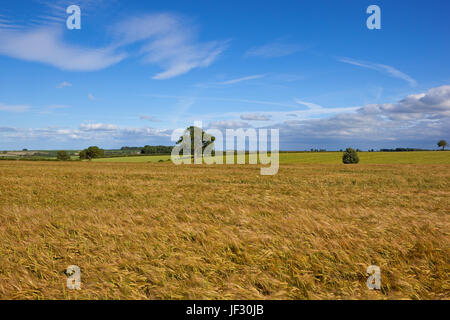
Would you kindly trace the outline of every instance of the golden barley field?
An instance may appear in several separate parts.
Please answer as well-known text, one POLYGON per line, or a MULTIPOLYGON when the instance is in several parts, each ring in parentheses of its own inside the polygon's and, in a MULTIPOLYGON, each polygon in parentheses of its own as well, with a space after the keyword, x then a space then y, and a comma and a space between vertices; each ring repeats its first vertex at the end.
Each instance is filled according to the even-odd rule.
POLYGON ((0 161, 0 299, 450 299, 450 293, 450 166, 446 164, 362 164, 345 166, 341 164, 282 164, 276 176, 260 176, 259 166, 241 165, 215 166, 176 166, 169 162, 159 163, 40 162, 0 161), (70 264, 81 267, 81 290, 67 290, 64 271, 70 264), (381 267, 381 290, 368 290, 366 269, 370 264, 381 267))

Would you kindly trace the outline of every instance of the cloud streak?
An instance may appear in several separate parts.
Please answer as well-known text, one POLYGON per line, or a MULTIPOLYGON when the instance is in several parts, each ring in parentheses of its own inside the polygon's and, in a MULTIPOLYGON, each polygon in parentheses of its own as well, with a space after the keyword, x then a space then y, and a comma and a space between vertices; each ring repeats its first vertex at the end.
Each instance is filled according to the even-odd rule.
POLYGON ((72 85, 71 83, 64 81, 58 85, 57 88, 60 89, 66 87, 71 87, 72 85))
POLYGON ((265 77, 265 75, 263 74, 259 74, 257 75, 253 75, 239 78, 225 81, 221 82, 220 82, 217 84, 228 85, 237 83, 251 80, 258 79, 265 77))
POLYGON ((155 116, 141 115, 140 118, 142 120, 146 120, 150 122, 160 122, 160 120, 155 116))
POLYGON ((240 121, 232 120, 222 120, 220 121, 214 121, 210 122, 208 127, 214 129, 221 129, 219 130, 231 129, 246 128, 251 127, 248 123, 240 121))
POLYGON ((273 58, 287 56, 298 52, 306 49, 307 47, 296 44, 289 44, 276 41, 276 42, 269 43, 265 45, 257 47, 254 47, 248 50, 244 55, 246 57, 252 57, 273 58))
POLYGON ((28 111, 30 108, 30 106, 26 105, 12 105, 4 104, 0 103, 0 112, 7 112, 18 113, 22 113, 28 111))
POLYGON ((263 105, 271 106, 284 107, 294 108, 297 106, 293 103, 288 103, 269 101, 260 100, 246 99, 231 98, 215 97, 195 97, 185 96, 167 95, 153 94, 149 94, 149 96, 157 98, 172 99, 189 99, 209 101, 220 101, 240 103, 250 104, 263 105))
POLYGON ((251 114, 242 114, 240 117, 240 119, 250 121, 267 121, 271 120, 272 116, 270 115, 253 113, 251 114))
POLYGON ((0 54, 27 61, 44 63, 64 70, 73 71, 93 71, 105 68, 115 64, 123 60, 127 56, 122 53, 116 53, 110 48, 90 48, 72 45, 65 43, 62 38, 63 33, 61 28, 47 27, 36 28, 38 29, 24 30, 4 30, 0 29, 0 54))
POLYGON ((378 71, 389 75, 396 78, 401 79, 409 83, 409 85, 413 87, 417 85, 417 81, 410 76, 406 74, 391 66, 387 65, 369 62, 361 61, 349 58, 344 57, 336 59, 340 62, 364 68, 378 71))

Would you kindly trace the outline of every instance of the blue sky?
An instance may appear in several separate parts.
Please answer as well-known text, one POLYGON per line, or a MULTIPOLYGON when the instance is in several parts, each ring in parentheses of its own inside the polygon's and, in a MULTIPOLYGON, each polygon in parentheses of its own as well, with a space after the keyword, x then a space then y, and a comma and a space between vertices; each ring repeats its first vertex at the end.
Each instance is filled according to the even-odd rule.
POLYGON ((201 119, 205 128, 279 128, 281 150, 301 150, 315 148, 339 149, 351 146, 363 149, 372 148, 405 147, 435 148, 438 139, 450 139, 450 33, 450 3, 446 1, 228 1, 170 1, 17 0, 0 2, 0 149, 70 149, 98 145, 105 148, 115 148, 127 145, 162 144, 171 145, 170 135, 173 129, 186 127, 201 119), (65 9, 74 3, 81 8, 81 30, 67 30, 65 9), (368 30, 366 7, 376 3, 381 9, 381 30, 368 30))

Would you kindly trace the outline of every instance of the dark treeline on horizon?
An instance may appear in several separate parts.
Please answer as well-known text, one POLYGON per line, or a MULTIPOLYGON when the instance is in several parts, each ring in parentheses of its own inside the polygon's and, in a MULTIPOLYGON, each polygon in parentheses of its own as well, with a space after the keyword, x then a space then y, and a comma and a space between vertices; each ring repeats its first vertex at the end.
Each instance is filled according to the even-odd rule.
POLYGON ((119 150, 126 152, 134 152, 139 153, 144 155, 155 154, 169 154, 172 152, 173 146, 168 146, 158 145, 154 146, 148 145, 143 146, 145 147, 134 147, 124 146, 119 150))

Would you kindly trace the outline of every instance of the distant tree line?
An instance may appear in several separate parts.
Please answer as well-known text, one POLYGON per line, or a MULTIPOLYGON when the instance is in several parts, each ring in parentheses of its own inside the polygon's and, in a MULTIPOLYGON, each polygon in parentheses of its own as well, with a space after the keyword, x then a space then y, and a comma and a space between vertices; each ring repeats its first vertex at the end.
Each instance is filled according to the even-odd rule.
MULTIPOLYGON (((198 130, 200 139, 199 144, 203 151, 205 147, 214 142, 215 138, 213 136, 207 135, 202 129, 191 126, 185 130, 184 134, 177 143, 179 146, 187 140, 190 140, 191 152, 195 157, 196 151, 192 149, 196 146, 194 139, 194 131, 198 130)), ((143 147, 134 147, 124 146, 119 150, 127 154, 132 153, 146 155, 152 155, 171 154, 174 147, 161 145, 155 146, 146 145, 143 147)), ((80 160, 86 159, 90 160, 94 158, 100 158, 105 157, 105 150, 96 146, 92 146, 79 152, 79 156, 80 160)), ((359 149, 348 148, 344 151, 341 148, 340 152, 344 152, 343 156, 343 163, 358 163, 359 159, 357 153, 362 151, 359 149)), ((400 152, 423 151, 428 151, 430 150, 415 148, 397 148, 393 149, 380 149, 379 152, 400 152)), ((56 159, 62 161, 67 161, 71 160, 71 153, 62 150, 57 152, 56 153, 56 159)), ((439 140, 436 145, 444 150, 449 145, 446 140, 439 140)), ((49 151, 45 152, 35 152, 32 156, 51 156, 49 155, 55 151, 49 151)), ((310 152, 327 152, 327 149, 311 149, 310 152)), ((1 157, 0 160, 7 159, 12 159, 9 157, 1 157)), ((375 149, 369 149, 368 152, 375 152, 375 149)), ((7 152, 3 150, 2 154, 7 154, 7 152)), ((23 151, 28 151, 24 147, 23 151)))
POLYGON ((161 145, 155 146, 145 145, 144 147, 128 146, 122 146, 120 150, 126 153, 139 153, 144 155, 161 154, 171 154, 173 147, 174 146, 165 146, 161 145))
POLYGON ((161 146, 163 145, 153 146, 147 145, 143 147, 140 152, 142 154, 148 155, 155 154, 171 154, 173 147, 171 146, 161 146))
POLYGON ((411 148, 396 148, 394 149, 380 149, 381 152, 402 152, 419 151, 429 151, 425 149, 411 148))
POLYGON ((124 146, 119 150, 126 152, 140 152, 142 149, 142 147, 134 147, 124 146))

